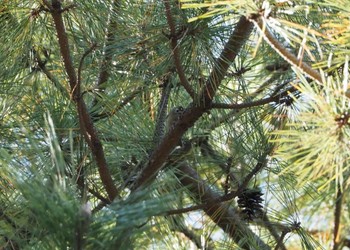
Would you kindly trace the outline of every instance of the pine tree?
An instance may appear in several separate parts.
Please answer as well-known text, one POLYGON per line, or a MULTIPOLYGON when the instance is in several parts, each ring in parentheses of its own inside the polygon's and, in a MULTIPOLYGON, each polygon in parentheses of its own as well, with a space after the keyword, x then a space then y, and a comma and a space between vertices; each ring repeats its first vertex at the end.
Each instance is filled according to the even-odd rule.
POLYGON ((238 1, 141 1, 133 0, 79 1, 41 0, 10 1, 4 0, 0 3, 0 144, 0 247, 4 249, 336 249, 350 247, 347 222, 349 177, 348 162, 349 111, 348 28, 349 4, 345 1, 238 1), (179 110, 175 117, 169 117, 174 110, 179 110))

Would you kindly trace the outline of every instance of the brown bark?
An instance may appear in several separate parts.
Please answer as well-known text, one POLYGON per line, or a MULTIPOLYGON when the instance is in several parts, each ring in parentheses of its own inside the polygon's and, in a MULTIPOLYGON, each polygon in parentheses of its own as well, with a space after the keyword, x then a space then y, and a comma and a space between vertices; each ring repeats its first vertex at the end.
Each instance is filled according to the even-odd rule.
POLYGON ((62 16, 62 10, 60 1, 56 0, 52 0, 52 6, 46 6, 49 8, 53 18, 57 34, 58 42, 66 73, 67 73, 71 91, 71 97, 74 103, 76 104, 78 113, 80 129, 86 141, 89 146, 96 161, 101 179, 111 202, 118 194, 118 191, 110 174, 103 150, 102 144, 96 131, 91 118, 81 94, 80 86, 71 56, 68 37, 65 28, 62 16))
POLYGON ((174 129, 170 131, 163 139, 150 157, 149 161, 145 168, 144 168, 135 182, 133 189, 136 189, 143 185, 155 176, 165 162, 172 150, 176 147, 182 136, 189 128, 193 126, 196 121, 202 116, 205 111, 209 109, 213 98, 227 71, 230 65, 249 36, 252 30, 253 24, 246 19, 246 17, 241 17, 222 52, 208 79, 206 84, 200 94, 200 103, 196 103, 196 101, 187 108, 181 120, 174 125, 174 129))
POLYGON ((238 244, 244 249, 270 249, 270 247, 251 231, 247 224, 243 221, 240 218, 228 204, 217 202, 220 197, 220 195, 211 190, 204 180, 200 178, 196 171, 186 164, 184 163, 179 166, 181 174, 177 174, 180 181, 191 193, 191 196, 198 202, 206 203, 211 205, 203 208, 203 211, 238 244), (256 243, 252 245, 252 241, 256 243))

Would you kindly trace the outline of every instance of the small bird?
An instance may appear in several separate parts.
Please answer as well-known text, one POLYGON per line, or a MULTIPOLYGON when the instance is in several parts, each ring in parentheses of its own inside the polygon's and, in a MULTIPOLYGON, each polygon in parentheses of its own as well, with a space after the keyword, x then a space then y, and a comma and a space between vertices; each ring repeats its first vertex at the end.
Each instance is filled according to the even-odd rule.
POLYGON ((166 133, 168 133, 174 126, 181 117, 182 116, 184 112, 184 108, 182 106, 178 106, 171 109, 171 110, 167 116, 166 127, 166 133))

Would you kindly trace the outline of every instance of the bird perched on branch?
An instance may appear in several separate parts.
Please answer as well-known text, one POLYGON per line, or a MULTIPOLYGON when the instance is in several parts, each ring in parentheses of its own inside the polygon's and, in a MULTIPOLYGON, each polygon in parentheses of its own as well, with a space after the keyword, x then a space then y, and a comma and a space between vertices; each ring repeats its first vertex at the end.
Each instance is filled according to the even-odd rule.
POLYGON ((180 120, 184 112, 184 108, 182 106, 178 106, 171 109, 171 110, 167 116, 166 125, 166 133, 168 133, 172 128, 173 130, 174 125, 176 124, 178 120, 180 120))

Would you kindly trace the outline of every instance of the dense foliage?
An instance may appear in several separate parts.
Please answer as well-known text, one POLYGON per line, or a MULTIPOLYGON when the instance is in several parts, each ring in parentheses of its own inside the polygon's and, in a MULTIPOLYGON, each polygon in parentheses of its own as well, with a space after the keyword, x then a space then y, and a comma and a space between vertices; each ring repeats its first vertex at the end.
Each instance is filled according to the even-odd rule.
POLYGON ((92 0, 80 1, 46 0, 1 0, 0 9, 0 248, 5 249, 340 249, 350 248, 349 227, 349 140, 349 25, 350 3, 343 0, 325 1, 233 1, 189 1, 92 0))

